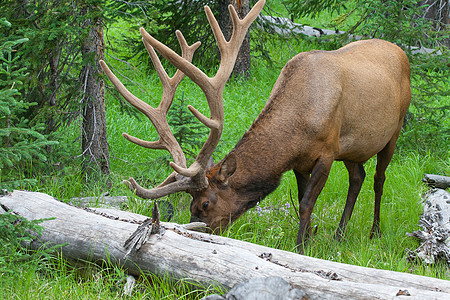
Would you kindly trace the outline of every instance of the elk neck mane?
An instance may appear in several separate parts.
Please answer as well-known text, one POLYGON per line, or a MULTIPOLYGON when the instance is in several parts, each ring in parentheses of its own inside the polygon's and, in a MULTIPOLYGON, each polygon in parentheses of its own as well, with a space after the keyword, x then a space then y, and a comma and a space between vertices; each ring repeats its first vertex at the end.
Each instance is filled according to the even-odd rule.
POLYGON ((261 123, 269 114, 272 107, 271 101, 269 101, 261 113, 248 130, 239 141, 231 152, 226 155, 222 161, 224 161, 229 157, 231 153, 235 154, 237 162, 237 168, 235 174, 230 179, 230 184, 237 194, 242 195, 238 204, 240 208, 236 214, 236 218, 249 209, 257 205, 258 202, 262 200, 279 186, 283 171, 273 171, 273 165, 269 165, 275 158, 277 151, 262 151, 256 152, 252 139, 252 135, 258 134, 259 129, 265 127, 261 123))

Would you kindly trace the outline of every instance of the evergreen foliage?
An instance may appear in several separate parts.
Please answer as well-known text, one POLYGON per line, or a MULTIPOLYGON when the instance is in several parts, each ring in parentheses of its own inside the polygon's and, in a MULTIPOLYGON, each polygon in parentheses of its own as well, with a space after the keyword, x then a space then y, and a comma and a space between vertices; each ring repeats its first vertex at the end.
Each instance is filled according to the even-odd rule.
POLYGON ((334 12, 340 13, 341 11, 346 9, 346 4, 350 1, 344 0, 306 0, 302 1, 288 0, 284 2, 286 2, 288 9, 291 14, 291 18, 299 18, 309 16, 313 18, 317 16, 323 12, 336 13, 334 12))
POLYGON ((187 109, 186 99, 184 97, 184 91, 179 99, 172 104, 171 108, 168 113, 168 122, 171 127, 174 136, 181 147, 185 155, 195 158, 197 155, 198 150, 203 144, 208 131, 206 127, 197 120, 187 109))
MULTIPOLYGON (((107 4, 112 1, 96 0, 77 0, 69 2, 60 0, 40 0, 36 1, 18 0, 1 0, 0 14, 10 19, 12 26, 5 33, 12 36, 20 35, 29 39, 28 43, 24 46, 17 47, 17 54, 21 56, 21 60, 17 62, 20 67, 27 67, 29 74, 23 84, 22 95, 25 103, 35 103, 27 108, 24 117, 29 120, 30 126, 35 126, 41 123, 46 125, 40 127, 39 133, 51 135, 54 139, 63 139, 58 133, 59 127, 70 124, 73 120, 84 119, 82 130, 78 134, 84 138, 102 136, 101 143, 83 143, 87 140, 82 138, 83 156, 95 156, 100 152, 93 148, 99 144, 104 147, 101 152, 107 153, 106 137, 102 134, 103 123, 94 121, 102 119, 101 115, 104 109, 92 108, 91 103, 103 103, 105 99, 100 99, 101 92, 96 95, 96 87, 101 91, 103 86, 99 77, 98 58, 94 55, 98 49, 103 50, 103 40, 102 21, 108 20, 106 15, 110 11, 107 4), (92 39, 92 32, 100 32, 101 39, 96 40, 92 39), (91 133, 89 128, 99 129, 95 135, 91 133), (85 150, 86 145, 92 146, 89 151, 85 150), (100 30, 96 31, 92 30, 95 25, 100 30), (90 47, 93 42, 97 44, 90 47)), ((51 156, 60 161, 67 161, 63 158, 75 155, 68 155, 66 148, 49 148, 51 156)), ((100 164, 102 171, 107 173, 108 162, 100 164)))
MULTIPOLYGON (((128 34, 123 36, 123 41, 131 51, 124 58, 128 60, 137 56, 139 60, 149 61, 149 57, 143 45, 137 35, 139 31, 139 27, 143 27, 158 40, 162 41, 169 47, 178 53, 182 53, 174 30, 179 30, 182 32, 189 44, 191 44, 197 41, 201 41, 202 45, 197 51, 193 59, 194 64, 209 67, 213 66, 218 62, 217 57, 218 53, 214 37, 206 17, 204 10, 204 6, 209 5, 213 12, 218 12, 218 1, 204 0, 185 0, 181 1, 175 0, 155 0, 151 6, 138 3, 140 10, 135 10, 132 16, 139 18, 140 23, 132 22, 131 31, 136 33, 136 35, 128 34)), ((163 61, 163 64, 167 63, 163 61)))
POLYGON ((24 261, 33 258, 35 253, 29 252, 22 248, 21 243, 30 242, 35 238, 35 236, 42 232, 43 228, 39 224, 44 220, 39 220, 29 221, 17 215, 10 212, 0 214, 0 272, 4 277, 6 273, 13 276, 14 270, 11 266, 11 264, 24 261))
POLYGON ((24 83, 23 96, 26 102, 36 102, 37 104, 27 110, 27 116, 30 121, 36 123, 45 122, 45 133, 52 133, 61 125, 73 119, 80 111, 77 99, 82 92, 82 78, 79 77, 82 66, 89 62, 81 56, 81 47, 90 30, 83 25, 96 11, 83 15, 83 8, 88 5, 99 5, 100 0, 79 0, 68 3, 61 0, 18 1, 3 0, 0 13, 11 21, 12 25, 8 33, 13 36, 20 35, 30 39, 26 45, 17 49, 22 58, 20 65, 28 68, 30 74, 24 83))
MULTIPOLYGON (((0 189, 12 189, 26 182, 34 182, 26 178, 21 180, 9 178, 8 174, 11 169, 19 169, 20 165, 32 161, 33 159, 46 160, 44 149, 47 146, 56 144, 56 142, 47 140, 47 137, 38 132, 43 128, 40 124, 30 125, 26 115, 27 110, 37 103, 24 101, 19 90, 23 89, 23 82, 27 75, 26 68, 17 66, 20 56, 16 52, 17 48, 29 40, 25 38, 17 38, 5 36, 0 36, 0 135, 0 189)), ((0 21, 0 26, 11 26, 3 17, 0 21)))

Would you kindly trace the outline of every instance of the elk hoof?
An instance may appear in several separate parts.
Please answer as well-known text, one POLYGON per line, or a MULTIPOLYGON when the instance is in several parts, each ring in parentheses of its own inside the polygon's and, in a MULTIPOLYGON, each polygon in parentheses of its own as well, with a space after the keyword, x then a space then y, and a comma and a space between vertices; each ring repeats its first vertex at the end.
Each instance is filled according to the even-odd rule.
POLYGON ((335 233, 334 236, 334 240, 338 241, 339 242, 340 242, 344 239, 345 235, 344 231, 342 229, 338 228, 335 233))
POLYGON ((312 234, 315 235, 317 234, 318 226, 319 225, 314 225, 312 230, 312 234))
POLYGON ((380 237, 381 235, 381 231, 379 227, 374 225, 371 230, 370 235, 370 239, 377 238, 375 237, 380 237))
POLYGON ((296 248, 298 254, 303 255, 304 255, 304 249, 303 245, 297 245, 296 248))

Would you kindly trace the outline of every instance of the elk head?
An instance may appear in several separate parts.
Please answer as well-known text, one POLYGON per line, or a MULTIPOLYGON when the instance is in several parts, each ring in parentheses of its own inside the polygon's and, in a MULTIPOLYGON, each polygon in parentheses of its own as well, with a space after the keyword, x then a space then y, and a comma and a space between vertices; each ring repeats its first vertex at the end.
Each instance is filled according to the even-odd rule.
POLYGON ((157 108, 152 107, 129 92, 116 76, 111 71, 104 61, 100 61, 102 68, 115 87, 127 101, 147 116, 153 123, 159 135, 159 140, 155 142, 144 141, 123 132, 123 136, 128 140, 143 147, 154 149, 166 149, 175 160, 169 164, 175 170, 165 181, 155 188, 147 189, 140 186, 132 177, 125 183, 139 196, 145 199, 156 199, 176 192, 185 191, 191 194, 193 198, 191 209, 193 220, 200 219, 213 228, 227 224, 230 217, 228 202, 221 199, 228 199, 230 191, 226 192, 227 178, 233 173, 233 167, 227 164, 223 164, 210 168, 208 164, 217 145, 223 130, 223 89, 233 69, 240 47, 249 27, 256 18, 265 4, 265 0, 260 0, 252 9, 244 19, 239 18, 233 6, 229 5, 229 10, 233 24, 233 30, 230 40, 226 41, 213 14, 208 6, 205 6, 206 15, 212 30, 220 52, 221 62, 215 77, 209 77, 203 72, 191 63, 194 52, 200 45, 200 41, 189 47, 180 31, 175 31, 182 50, 181 56, 154 38, 142 28, 140 30, 143 42, 150 56, 163 85, 163 94, 161 102, 157 108), (183 78, 184 74, 197 84, 206 96, 211 116, 207 117, 191 106, 187 107, 197 119, 211 130, 209 135, 193 164, 187 168, 185 156, 169 128, 166 118, 167 112, 172 103, 177 86, 183 78), (167 75, 154 49, 171 62, 178 70, 172 78, 167 75))
POLYGON ((225 227, 241 215, 237 213, 239 209, 236 199, 240 198, 234 189, 230 189, 230 178, 234 173, 236 169, 236 161, 233 152, 220 163, 208 169, 206 176, 209 185, 204 189, 196 191, 189 191, 193 198, 190 208, 191 214, 191 222, 195 222, 200 221, 206 223, 212 231, 225 227))

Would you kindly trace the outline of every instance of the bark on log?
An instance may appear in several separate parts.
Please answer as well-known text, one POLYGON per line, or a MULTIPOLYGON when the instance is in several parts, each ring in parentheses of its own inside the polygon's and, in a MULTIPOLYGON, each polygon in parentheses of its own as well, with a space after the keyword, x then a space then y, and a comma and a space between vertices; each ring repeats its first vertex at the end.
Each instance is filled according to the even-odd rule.
MULTIPOLYGON (((91 197, 71 198, 68 203, 75 206, 82 208, 95 207, 115 208, 120 209, 126 208, 129 201, 137 201, 133 198, 130 199, 126 196, 109 196, 106 194, 98 197, 91 197)), ((167 200, 155 200, 158 204, 160 213, 163 219, 168 222, 173 217, 174 213, 174 209, 172 204, 167 200)))
POLYGON ((427 183, 430 186, 436 188, 445 189, 449 187, 450 187, 450 177, 446 176, 437 175, 431 174, 424 174, 423 182, 427 183))
POLYGON ((409 234, 420 239, 422 243, 417 249, 409 253, 409 259, 412 260, 418 259, 427 264, 432 264, 438 259, 445 259, 450 266, 450 193, 442 189, 431 189, 423 196, 424 208, 424 212, 419 221, 422 229, 409 234))
POLYGON ((126 250, 122 245, 139 226, 132 221, 142 221, 148 217, 110 209, 102 209, 103 214, 115 214, 118 219, 113 219, 62 203, 45 194, 20 191, 16 191, 0 198, 1 207, 6 208, 28 219, 56 218, 40 224, 45 228, 39 239, 32 242, 31 246, 37 248, 45 244, 49 246, 68 243, 61 249, 65 258, 80 259, 94 261, 103 260, 108 257, 110 261, 126 268, 130 274, 141 274, 141 270, 161 275, 168 274, 176 278, 189 278, 207 284, 219 284, 228 289, 252 277, 280 276, 294 286, 303 290, 313 299, 392 299, 407 291, 411 296, 407 299, 450 299, 450 282, 433 278, 383 270, 373 269, 327 261, 218 236, 185 230, 179 225, 172 223, 161 223, 161 227, 166 227, 163 235, 152 235, 139 251, 133 252, 125 259, 126 250))
POLYGON ((130 200, 125 196, 107 196, 102 195, 99 197, 91 197, 71 198, 69 201, 70 204, 83 208, 85 207, 100 206, 110 207, 114 207, 121 208, 119 207, 130 200))

